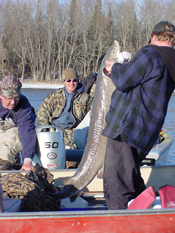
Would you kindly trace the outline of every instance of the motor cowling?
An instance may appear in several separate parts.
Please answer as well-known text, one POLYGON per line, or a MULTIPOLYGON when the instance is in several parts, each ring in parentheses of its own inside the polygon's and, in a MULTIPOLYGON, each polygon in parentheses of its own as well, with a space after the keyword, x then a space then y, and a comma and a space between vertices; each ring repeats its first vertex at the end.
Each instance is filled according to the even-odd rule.
POLYGON ((58 127, 50 125, 42 125, 36 127, 37 141, 36 150, 36 154, 39 156, 42 166, 48 169, 48 170, 55 169, 65 169, 66 165, 65 144, 64 146, 63 135, 61 129, 58 127))

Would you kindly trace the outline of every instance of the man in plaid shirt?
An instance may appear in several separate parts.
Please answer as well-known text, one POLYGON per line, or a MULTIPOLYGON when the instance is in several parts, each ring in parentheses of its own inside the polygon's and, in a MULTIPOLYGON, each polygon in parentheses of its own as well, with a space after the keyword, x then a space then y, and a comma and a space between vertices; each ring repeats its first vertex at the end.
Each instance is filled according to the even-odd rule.
POLYGON ((106 71, 111 78, 116 88, 112 95, 110 108, 106 116, 106 126, 102 134, 107 137, 107 144, 104 168, 104 192, 108 209, 126 209, 129 201, 137 196, 145 189, 145 185, 140 173, 140 163, 149 152, 157 140, 165 119, 167 112, 168 103, 175 86, 175 52, 174 48, 175 42, 175 28, 170 22, 162 21, 155 25, 151 35, 150 43, 139 51, 130 62, 122 64, 107 61, 106 71))

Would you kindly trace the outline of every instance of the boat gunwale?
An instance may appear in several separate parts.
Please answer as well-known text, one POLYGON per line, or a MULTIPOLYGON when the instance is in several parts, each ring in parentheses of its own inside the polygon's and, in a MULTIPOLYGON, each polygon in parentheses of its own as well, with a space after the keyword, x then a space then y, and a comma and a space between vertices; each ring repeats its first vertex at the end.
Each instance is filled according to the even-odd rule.
MULTIPOLYGON (((148 166, 141 166, 141 169, 146 169, 150 168, 149 169, 153 168, 160 169, 166 169, 167 167, 171 168, 175 167, 175 165, 174 164, 171 164, 167 165, 162 165, 156 166, 152 165, 148 166)), ((50 173, 54 175, 54 173, 60 172, 63 173, 68 173, 66 172, 70 173, 68 172, 72 173, 76 172, 77 169, 53 169, 48 171, 50 172, 50 173)), ((17 173, 20 172, 24 174, 28 172, 29 171, 23 170, 0 170, 0 176, 1 178, 1 174, 17 173)), ((97 178, 100 179, 102 178, 97 178)))
POLYGON ((39 212, 25 212, 5 213, 0 213, 0 220, 5 219, 43 219, 50 218, 48 219, 59 218, 68 218, 73 217, 71 218, 90 217, 107 217, 118 216, 122 217, 123 216, 127 216, 152 215, 162 215, 175 214, 175 208, 165 208, 163 209, 150 209, 130 210, 88 210, 62 211, 49 211, 43 212, 45 211, 39 212))

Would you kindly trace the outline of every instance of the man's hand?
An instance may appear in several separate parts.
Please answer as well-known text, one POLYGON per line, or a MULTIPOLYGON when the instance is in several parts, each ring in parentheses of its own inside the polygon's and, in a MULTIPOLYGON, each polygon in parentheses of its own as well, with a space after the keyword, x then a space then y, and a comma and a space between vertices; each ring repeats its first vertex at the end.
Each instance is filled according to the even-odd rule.
POLYGON ((106 76, 110 77, 112 67, 115 62, 113 61, 106 61, 106 66, 103 71, 106 76))
POLYGON ((24 158, 24 162, 23 165, 20 170, 31 170, 33 168, 32 161, 26 160, 24 158))
POLYGON ((124 51, 125 52, 121 52, 118 57, 114 58, 110 60, 106 61, 106 65, 104 69, 103 70, 104 74, 109 77, 110 77, 111 72, 113 64, 116 62, 121 63, 121 64, 124 63, 129 62, 131 60, 132 54, 128 52, 124 51))

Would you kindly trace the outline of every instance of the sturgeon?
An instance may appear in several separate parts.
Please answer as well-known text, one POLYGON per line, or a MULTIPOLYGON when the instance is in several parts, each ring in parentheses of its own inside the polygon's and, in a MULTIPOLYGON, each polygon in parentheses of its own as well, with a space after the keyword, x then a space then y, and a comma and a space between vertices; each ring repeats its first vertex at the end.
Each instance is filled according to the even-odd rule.
POLYGON ((91 117, 87 140, 83 156, 77 170, 73 176, 69 177, 64 177, 60 178, 63 184, 63 190, 55 194, 57 198, 61 199, 69 197, 71 201, 74 201, 79 194, 93 179, 103 167, 105 155, 107 138, 101 134, 105 126, 105 117, 109 109, 111 99, 111 95, 114 90, 114 85, 109 77, 105 75, 104 70, 106 66, 106 60, 114 60, 115 62, 124 63, 124 58, 120 52, 119 42, 114 41, 112 45, 106 54, 102 61, 98 74, 96 86, 94 99, 93 101, 91 117))

